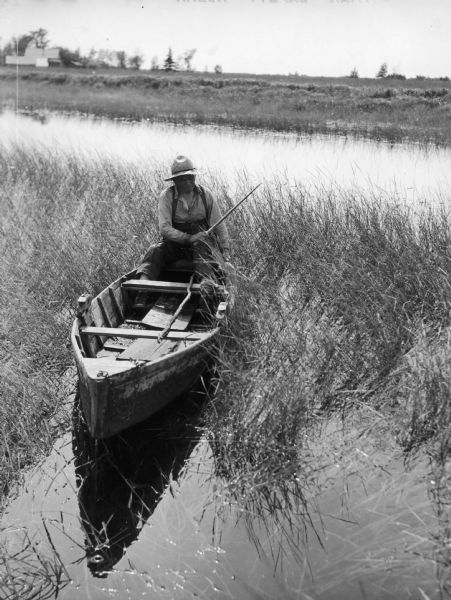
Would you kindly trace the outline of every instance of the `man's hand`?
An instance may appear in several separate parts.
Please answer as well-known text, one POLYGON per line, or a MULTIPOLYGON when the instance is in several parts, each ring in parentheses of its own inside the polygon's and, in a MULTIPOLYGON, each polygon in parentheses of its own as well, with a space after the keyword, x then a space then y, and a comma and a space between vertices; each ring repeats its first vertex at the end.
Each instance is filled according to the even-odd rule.
POLYGON ((191 245, 195 246, 202 244, 207 244, 209 236, 206 232, 202 231, 190 236, 192 237, 190 239, 191 245))
POLYGON ((222 254, 224 260, 223 269, 224 269, 226 273, 230 274, 235 272, 235 268, 233 264, 231 262, 230 252, 228 250, 224 250, 222 254))

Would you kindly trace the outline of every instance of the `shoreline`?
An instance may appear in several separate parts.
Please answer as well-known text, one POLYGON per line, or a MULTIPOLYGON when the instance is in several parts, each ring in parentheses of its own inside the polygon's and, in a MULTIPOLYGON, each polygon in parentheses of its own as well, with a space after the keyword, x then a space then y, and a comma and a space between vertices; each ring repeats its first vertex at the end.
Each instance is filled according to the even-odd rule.
POLYGON ((18 81, 16 71, 3 67, 0 71, 0 106, 4 109, 33 112, 44 111, 78 113, 121 120, 138 121, 172 122, 178 124, 202 124, 237 127, 252 130, 256 129, 312 135, 319 134, 348 136, 397 143, 412 142, 447 147, 451 145, 451 82, 437 80, 361 80, 353 81, 349 78, 325 79, 296 78, 296 82, 287 75, 286 79, 261 76, 243 77, 188 73, 131 73, 112 70, 86 73, 69 69, 43 72, 31 69, 20 71, 18 81))

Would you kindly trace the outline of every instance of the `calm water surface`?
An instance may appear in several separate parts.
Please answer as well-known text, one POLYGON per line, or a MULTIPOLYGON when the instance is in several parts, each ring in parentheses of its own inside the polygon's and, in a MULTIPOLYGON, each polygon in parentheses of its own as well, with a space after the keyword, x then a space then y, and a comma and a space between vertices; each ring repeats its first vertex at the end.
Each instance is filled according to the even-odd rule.
POLYGON ((395 144, 328 136, 301 136, 294 134, 243 131, 223 127, 138 123, 122 123, 105 120, 81 119, 57 116, 47 116, 45 122, 5 112, 0 118, 0 135, 3 143, 16 143, 22 146, 46 147, 57 153, 63 151, 93 160, 109 157, 143 166, 163 165, 166 170, 176 154, 182 153, 191 157, 206 177, 222 175, 231 187, 235 181, 244 177, 253 182, 270 182, 279 178, 288 185, 301 183, 312 190, 339 186, 347 189, 368 191, 374 194, 392 194, 401 202, 447 202, 451 192, 451 149, 428 147, 410 144, 395 144))
MULTIPOLYGON (((219 459, 203 434, 200 418, 203 396, 195 390, 156 417, 118 438, 94 448, 83 436, 75 418, 73 430, 57 442, 50 457, 28 474, 16 498, 12 500, 2 522, 1 542, 2 552, 0 596, 7 598, 32 596, 63 599, 144 598, 336 599, 439 598, 438 582, 443 575, 430 558, 433 554, 432 535, 439 526, 431 500, 429 467, 421 457, 407 468, 400 453, 373 414, 356 414, 356 423, 323 423, 300 451, 301 476, 297 484, 306 501, 301 505, 293 504, 290 514, 277 508, 278 503, 257 495, 251 503, 239 503, 223 493, 227 482, 216 476, 219 459)), ((313 189, 335 186, 391 195, 404 202, 447 202, 451 188, 451 151, 328 137, 235 131, 224 128, 119 123, 50 116, 43 122, 7 113, 0 115, 0 132, 2 143, 77 154, 88 160, 116 159, 165 170, 176 153, 187 153, 204 171, 204 177, 221 174, 232 186, 244 177, 251 182, 281 180, 289 185, 303 184, 313 189)))
POLYGON ((430 549, 430 533, 436 525, 428 493, 427 468, 419 461, 407 470, 398 449, 382 440, 371 415, 358 415, 358 432, 349 422, 345 431, 340 423, 328 423, 306 446, 300 459, 307 472, 317 472, 314 483, 308 476, 299 484, 307 502, 287 514, 257 496, 251 505, 231 503, 221 493, 225 482, 215 476, 217 457, 199 428, 202 394, 183 397, 159 415, 98 449, 96 463, 77 429, 58 440, 50 457, 30 473, 18 497, 12 501, 4 518, 1 537, 3 552, 9 557, 8 568, 14 579, 43 592, 41 597, 69 599, 148 598, 333 599, 420 598, 420 588, 431 598, 439 598, 436 565, 426 558, 430 549))

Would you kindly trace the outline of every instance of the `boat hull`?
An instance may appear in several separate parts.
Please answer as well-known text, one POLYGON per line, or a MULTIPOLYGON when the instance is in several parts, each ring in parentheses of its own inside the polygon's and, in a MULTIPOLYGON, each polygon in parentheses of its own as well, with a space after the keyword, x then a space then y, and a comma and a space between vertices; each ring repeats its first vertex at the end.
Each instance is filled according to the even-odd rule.
POLYGON ((223 317, 222 307, 227 304, 224 299, 229 297, 224 288, 205 299, 198 284, 193 283, 193 274, 188 282, 184 281, 185 273, 176 269, 171 280, 144 281, 134 279, 134 271, 117 279, 94 298, 87 293, 79 298, 77 316, 73 324, 71 335, 72 347, 78 372, 80 404, 89 433, 95 438, 108 438, 146 419, 191 389, 213 359, 223 317), (147 299, 142 308, 136 300, 136 291, 142 291, 147 299), (151 317, 151 325, 146 321, 151 317))
POLYGON ((208 365, 211 360, 212 335, 210 339, 193 345, 185 350, 179 351, 156 362, 137 364, 117 374, 103 376, 101 371, 94 377, 88 373, 84 359, 80 354, 76 359, 79 378, 80 402, 89 432, 94 438, 107 438, 149 417, 193 387, 208 365))

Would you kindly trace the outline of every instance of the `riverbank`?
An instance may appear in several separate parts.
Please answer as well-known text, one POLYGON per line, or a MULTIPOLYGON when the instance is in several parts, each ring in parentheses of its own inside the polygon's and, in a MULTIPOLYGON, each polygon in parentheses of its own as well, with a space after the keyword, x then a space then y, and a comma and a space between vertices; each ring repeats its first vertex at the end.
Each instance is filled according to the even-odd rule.
POLYGON ((413 80, 257 76, 146 72, 134 74, 129 71, 107 70, 96 72, 72 69, 40 71, 22 67, 17 74, 15 69, 2 67, 0 71, 0 106, 23 111, 42 113, 47 110, 76 112, 110 118, 227 125, 304 133, 330 133, 342 135, 355 135, 396 142, 405 140, 443 145, 451 145, 451 82, 444 80, 417 79, 413 80))

